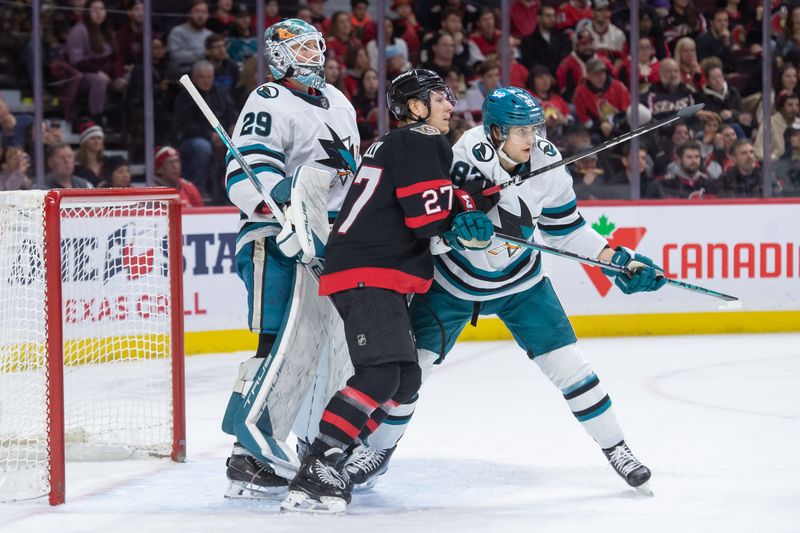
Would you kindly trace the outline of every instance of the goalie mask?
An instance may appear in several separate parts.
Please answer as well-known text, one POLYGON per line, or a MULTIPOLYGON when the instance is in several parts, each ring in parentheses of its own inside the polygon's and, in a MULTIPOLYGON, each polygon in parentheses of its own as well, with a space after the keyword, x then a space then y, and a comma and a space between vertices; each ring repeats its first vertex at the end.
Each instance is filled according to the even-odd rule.
POLYGON ((271 25, 264 33, 266 59, 273 77, 277 80, 285 78, 291 78, 309 87, 320 88, 325 87, 324 70, 324 54, 326 47, 322 34, 311 25, 299 19, 288 19, 271 25))

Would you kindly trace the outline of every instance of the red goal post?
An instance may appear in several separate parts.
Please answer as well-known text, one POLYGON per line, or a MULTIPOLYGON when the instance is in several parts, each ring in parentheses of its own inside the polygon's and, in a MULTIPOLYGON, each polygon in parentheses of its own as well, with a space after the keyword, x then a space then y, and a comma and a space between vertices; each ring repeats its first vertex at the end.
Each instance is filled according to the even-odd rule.
POLYGON ((0 501, 47 497, 52 505, 63 503, 66 495, 65 460, 115 460, 134 455, 169 456, 177 462, 185 459, 185 407, 184 392, 181 204, 177 193, 171 189, 113 189, 91 190, 65 190, 0 192, 0 501))

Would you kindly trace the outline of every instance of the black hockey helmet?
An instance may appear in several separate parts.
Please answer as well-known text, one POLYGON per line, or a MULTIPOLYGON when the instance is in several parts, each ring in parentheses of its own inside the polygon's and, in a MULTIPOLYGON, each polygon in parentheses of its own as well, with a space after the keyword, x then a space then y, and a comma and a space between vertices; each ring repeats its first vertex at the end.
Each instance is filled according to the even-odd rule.
POLYGON ((444 81, 436 72, 425 69, 411 69, 399 75, 393 79, 387 92, 387 103, 390 110, 397 120, 410 118, 408 106, 408 101, 413 98, 419 99, 428 106, 430 105, 430 91, 444 92, 446 98, 455 106, 457 101, 444 81))

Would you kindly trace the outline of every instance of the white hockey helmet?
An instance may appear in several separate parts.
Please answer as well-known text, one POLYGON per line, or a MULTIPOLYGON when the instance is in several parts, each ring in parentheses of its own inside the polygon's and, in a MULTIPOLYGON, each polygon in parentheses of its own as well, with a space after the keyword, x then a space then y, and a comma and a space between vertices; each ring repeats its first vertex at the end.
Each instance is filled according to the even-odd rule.
POLYGON ((326 48, 323 36, 315 27, 299 19, 287 19, 274 24, 265 30, 264 36, 265 44, 265 54, 271 73, 276 80, 284 78, 292 78, 309 87, 320 88, 325 87, 324 70, 324 53, 326 48))

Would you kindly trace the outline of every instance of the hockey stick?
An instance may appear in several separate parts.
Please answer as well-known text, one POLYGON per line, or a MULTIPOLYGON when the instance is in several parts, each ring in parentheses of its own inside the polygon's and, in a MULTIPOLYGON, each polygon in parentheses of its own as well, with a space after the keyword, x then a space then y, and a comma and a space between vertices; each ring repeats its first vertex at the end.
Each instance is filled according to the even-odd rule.
POLYGON ((286 222, 283 213, 268 193, 265 192, 261 184, 256 177, 254 171, 244 159, 241 153, 235 146, 216 116, 202 97, 188 75, 184 74, 179 81, 186 89, 209 123, 232 155, 237 161, 253 185, 260 194, 265 203, 281 226, 284 226, 286 222))
MULTIPOLYGON (((188 75, 184 74, 179 81, 186 89, 207 120, 228 150, 238 163, 250 181, 256 189, 278 223, 284 228, 287 222, 282 211, 269 194, 264 189, 250 166, 236 147, 216 116, 202 97, 188 75)), ((317 257, 310 262, 304 265, 315 278, 318 280, 324 265, 317 257)))
POLYGON ((574 155, 535 170, 526 175, 521 175, 483 190, 483 196, 490 196, 512 185, 518 185, 526 180, 549 171, 572 163, 618 145, 665 126, 694 115, 703 108, 705 104, 697 104, 681 109, 672 116, 648 123, 636 129, 574 155))
MULTIPOLYGON (((631 276, 633 272, 627 268, 616 265, 609 262, 598 259, 594 259, 564 250, 537 243, 533 243, 526 240, 499 233, 495 233, 495 237, 516 245, 559 256, 579 262, 588 265, 602 268, 631 276)), ((728 309, 740 308, 742 305, 740 299, 736 297, 692 284, 668 278, 665 276, 658 276, 664 278, 668 284, 685 290, 702 294, 723 300, 728 303, 723 306, 728 309)))

